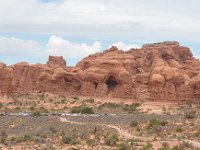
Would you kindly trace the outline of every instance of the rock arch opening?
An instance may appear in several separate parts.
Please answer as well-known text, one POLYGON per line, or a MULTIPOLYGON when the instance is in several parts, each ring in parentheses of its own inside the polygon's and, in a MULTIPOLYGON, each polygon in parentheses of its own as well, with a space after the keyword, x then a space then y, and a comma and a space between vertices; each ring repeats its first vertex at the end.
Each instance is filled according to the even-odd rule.
POLYGON ((68 80, 70 79, 64 78, 64 82, 66 83, 70 83, 72 81, 68 80))
POLYGON ((96 82, 94 82, 94 86, 95 90, 97 89, 98 85, 98 83, 96 82))
POLYGON ((116 87, 118 84, 118 83, 114 76, 111 76, 107 79, 106 84, 108 88, 108 92, 113 91, 116 87))

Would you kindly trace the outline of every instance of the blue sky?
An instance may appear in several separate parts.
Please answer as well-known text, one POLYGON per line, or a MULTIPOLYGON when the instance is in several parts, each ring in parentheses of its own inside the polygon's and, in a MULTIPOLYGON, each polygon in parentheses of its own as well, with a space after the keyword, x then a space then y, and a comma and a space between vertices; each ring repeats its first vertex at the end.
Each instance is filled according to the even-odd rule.
POLYGON ((178 41, 182 45, 189 47, 192 51, 195 57, 200 58, 200 53, 199 49, 200 45, 200 8, 200 0, 194 0, 146 0, 88 0, 8 0, 4 1, 0 1, 0 60, 8 64, 13 64, 22 61, 27 61, 30 63, 45 63, 49 55, 63 55, 67 61, 68 65, 74 65, 80 60, 89 54, 101 51, 113 45, 115 45, 122 49, 127 50, 132 47, 139 47, 146 43, 150 43, 166 41, 178 41))

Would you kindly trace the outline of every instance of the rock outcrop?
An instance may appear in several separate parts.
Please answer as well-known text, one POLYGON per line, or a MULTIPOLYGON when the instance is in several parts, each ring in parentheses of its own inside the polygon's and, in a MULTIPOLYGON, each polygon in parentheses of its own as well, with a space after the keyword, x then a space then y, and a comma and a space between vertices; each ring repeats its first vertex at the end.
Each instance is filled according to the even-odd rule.
POLYGON ((140 49, 131 49, 128 51, 119 50, 117 47, 113 47, 100 53, 90 55, 82 60, 74 67, 66 67, 66 61, 61 57, 50 56, 47 64, 41 64, 29 65, 28 63, 24 62, 19 63, 12 66, 6 66, 6 64, 0 62, 0 91, 1 95, 9 95, 15 92, 30 91, 45 91, 54 93, 58 93, 66 95, 95 96, 109 96, 119 98, 127 98, 144 101, 147 100, 165 101, 200 100, 200 61, 194 58, 188 47, 180 46, 178 42, 162 42, 164 43, 146 44, 140 49))

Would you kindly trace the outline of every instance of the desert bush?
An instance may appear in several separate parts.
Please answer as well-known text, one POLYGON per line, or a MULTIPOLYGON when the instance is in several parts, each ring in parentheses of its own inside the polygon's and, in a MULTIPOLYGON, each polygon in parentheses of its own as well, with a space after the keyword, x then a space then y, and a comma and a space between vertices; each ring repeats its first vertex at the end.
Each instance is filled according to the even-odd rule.
POLYGON ((196 133, 194 133, 195 138, 196 137, 200 137, 200 131, 196 131, 196 133))
POLYGON ((90 103, 94 103, 95 100, 91 98, 90 98, 83 101, 90 103))
POLYGON ((81 107, 73 107, 71 111, 73 113, 81 113, 81 107))
POLYGON ((42 107, 39 108, 39 109, 41 113, 48 113, 49 112, 46 108, 42 107))
POLYGON ((75 100, 79 100, 79 97, 75 96, 74 97, 70 97, 75 100))
POLYGON ((111 146, 112 146, 116 145, 119 140, 118 135, 112 135, 112 136, 105 139, 105 144, 111 146))
POLYGON ((87 145, 93 147, 97 145, 98 143, 99 142, 94 139, 88 139, 87 141, 87 145))
POLYGON ((40 94, 42 95, 38 95, 39 99, 43 101, 44 99, 45 101, 45 93, 40 94))
POLYGON ((77 107, 73 107, 71 111, 72 113, 76 113, 89 114, 93 114, 94 112, 92 107, 84 106, 81 106, 77 107))
POLYGON ((130 122, 130 127, 138 127, 138 122, 134 120, 130 122))
POLYGON ((182 150, 180 146, 177 145, 172 148, 170 149, 173 150, 182 150))
POLYGON ((129 112, 127 113, 132 113, 136 111, 138 109, 136 108, 140 106, 140 104, 138 103, 134 103, 130 105, 129 104, 125 104, 122 106, 122 110, 125 111, 129 112))
POLYGON ((98 106, 98 108, 99 110, 105 107, 106 108, 112 108, 113 109, 118 108, 122 105, 120 104, 115 103, 107 102, 105 103, 104 103, 98 106))
POLYGON ((68 136, 64 135, 63 137, 62 135, 62 141, 63 143, 68 144, 72 141, 72 138, 68 136))
POLYGON ((148 142, 147 144, 143 146, 142 150, 150 150, 152 148, 152 144, 148 142))
POLYGON ((57 131, 55 127, 51 126, 50 125, 49 129, 53 134, 57 133, 57 131))
POLYGON ((66 101, 66 99, 64 97, 62 100, 61 98, 61 103, 65 103, 66 101))
POLYGON ((23 141, 32 141, 33 137, 31 135, 27 134, 26 133, 23 137, 23 141))
POLYGON ((22 109, 18 106, 13 109, 18 111, 22 109))
POLYGON ((2 105, 4 104, 0 102, 0 109, 2 109, 4 105, 2 105))
POLYGON ((177 127, 176 130, 176 132, 180 132, 179 133, 183 132, 183 128, 179 127, 177 127))
POLYGON ((128 143, 122 143, 118 145, 118 149, 121 150, 128 150, 129 148, 129 147, 128 143))
POLYGON ((191 145, 189 142, 183 142, 178 146, 182 149, 188 149, 192 148, 193 149, 192 143, 191 145))
POLYGON ((82 108, 81 113, 84 114, 93 114, 94 112, 92 108, 93 107, 89 107, 85 106, 83 107, 82 108))
POLYGON ((31 106, 30 109, 32 111, 36 110, 35 109, 35 106, 31 106))
POLYGON ((168 143, 164 142, 162 143, 162 147, 157 150, 170 150, 169 145, 168 143))
POLYGON ((87 132, 83 132, 81 135, 82 140, 83 139, 87 139, 89 135, 87 132))
POLYGON ((34 117, 38 117, 42 116, 41 112, 37 110, 38 111, 33 112, 32 115, 34 117))
POLYGON ((194 119, 196 114, 196 112, 194 111, 185 111, 184 114, 185 118, 188 119, 194 119))
POLYGON ((151 120, 150 120, 148 125, 147 128, 149 129, 154 127, 155 126, 160 126, 158 125, 163 126, 165 126, 168 122, 163 120, 153 119, 151 120))
POLYGON ((8 136, 7 132, 4 130, 2 130, 0 134, 0 143, 6 145, 6 143, 8 136))

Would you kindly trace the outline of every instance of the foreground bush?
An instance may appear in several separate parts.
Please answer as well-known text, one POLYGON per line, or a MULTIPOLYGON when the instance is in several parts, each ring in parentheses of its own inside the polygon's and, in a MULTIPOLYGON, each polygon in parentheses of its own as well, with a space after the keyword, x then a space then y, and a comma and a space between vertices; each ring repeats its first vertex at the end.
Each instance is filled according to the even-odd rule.
POLYGON ((130 122, 130 127, 138 127, 138 122, 134 120, 130 122))
POLYGON ((155 126, 160 126, 158 125, 162 126, 165 126, 168 122, 167 121, 163 121, 162 119, 162 121, 157 119, 152 119, 151 121, 150 119, 149 125, 146 127, 149 129, 154 127, 155 126))
POLYGON ((73 107, 71 111, 72 113, 76 113, 87 114, 93 114, 94 112, 92 107, 84 106, 81 106, 77 107, 73 107))
POLYGON ((33 118, 34 117, 38 117, 42 116, 41 112, 40 111, 36 111, 32 113, 33 118))
POLYGON ((112 146, 116 145, 119 140, 118 136, 116 135, 112 135, 112 136, 105 139, 105 144, 111 146, 112 146))

